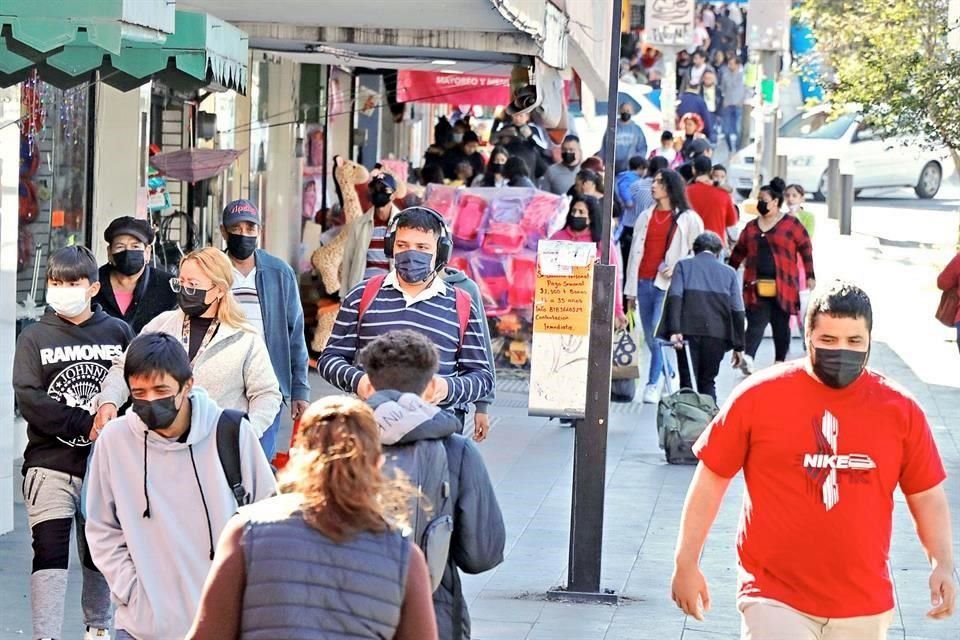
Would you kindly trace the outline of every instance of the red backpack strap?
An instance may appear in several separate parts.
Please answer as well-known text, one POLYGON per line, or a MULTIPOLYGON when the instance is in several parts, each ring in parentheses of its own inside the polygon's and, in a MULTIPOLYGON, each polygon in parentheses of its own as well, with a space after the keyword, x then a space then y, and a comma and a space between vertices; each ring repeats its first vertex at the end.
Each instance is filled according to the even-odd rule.
POLYGON ((369 308, 376 297, 384 282, 386 275, 382 274, 371 277, 366 282, 361 297, 358 309, 358 316, 357 323, 358 331, 364 315, 369 308))
POLYGON ((456 296, 456 309, 459 322, 460 332, 460 344, 462 345, 469 325, 472 306, 472 299, 469 293, 459 287, 454 287, 456 296))

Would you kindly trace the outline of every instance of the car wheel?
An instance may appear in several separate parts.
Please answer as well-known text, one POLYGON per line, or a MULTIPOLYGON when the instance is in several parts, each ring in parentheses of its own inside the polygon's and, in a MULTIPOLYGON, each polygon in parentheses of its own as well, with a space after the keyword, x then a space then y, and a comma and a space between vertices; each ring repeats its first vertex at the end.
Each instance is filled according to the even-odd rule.
POLYGON ((828 193, 827 186, 827 172, 825 171, 821 176, 818 187, 817 191, 813 195, 814 199, 821 202, 826 201, 828 193))
POLYGON ((936 196, 940 188, 942 180, 942 170, 940 166, 937 162, 931 161, 926 164, 921 172, 917 185, 915 187, 915 192, 918 197, 922 199, 930 199, 936 196))

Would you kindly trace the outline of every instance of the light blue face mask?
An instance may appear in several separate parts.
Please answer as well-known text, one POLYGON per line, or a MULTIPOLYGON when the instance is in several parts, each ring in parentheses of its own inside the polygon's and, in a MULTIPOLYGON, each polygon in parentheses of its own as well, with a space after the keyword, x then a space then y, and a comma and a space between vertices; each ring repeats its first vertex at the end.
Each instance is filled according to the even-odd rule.
POLYGON ((431 253, 415 250, 407 250, 396 254, 394 258, 395 266, 398 276, 405 282, 412 284, 418 284, 424 282, 434 271, 433 267, 434 257, 431 253))

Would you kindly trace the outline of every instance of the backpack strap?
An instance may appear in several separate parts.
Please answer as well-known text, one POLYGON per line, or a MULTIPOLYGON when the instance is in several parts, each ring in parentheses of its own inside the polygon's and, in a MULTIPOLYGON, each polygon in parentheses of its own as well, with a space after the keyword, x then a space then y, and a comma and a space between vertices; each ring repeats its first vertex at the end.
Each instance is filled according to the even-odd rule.
POLYGON ((386 274, 381 274, 369 278, 364 285, 358 309, 358 318, 357 323, 358 331, 364 315, 371 305, 379 292, 385 280, 386 274))
POLYGON ((456 295, 456 308, 460 330, 460 345, 462 346, 469 324, 472 306, 472 299, 469 293, 462 289, 454 286, 454 290, 456 295))
POLYGON ((241 421, 247 417, 242 411, 223 409, 217 424, 216 440, 218 455, 229 487, 239 507, 250 503, 250 497, 243 486, 241 467, 239 439, 240 435, 241 421))

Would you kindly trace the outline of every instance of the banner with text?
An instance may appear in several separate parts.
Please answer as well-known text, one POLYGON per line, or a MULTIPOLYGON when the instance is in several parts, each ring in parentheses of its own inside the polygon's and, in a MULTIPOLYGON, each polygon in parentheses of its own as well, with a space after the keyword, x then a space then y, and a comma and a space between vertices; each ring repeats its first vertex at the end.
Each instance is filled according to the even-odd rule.
POLYGON ((497 76, 466 74, 458 74, 424 71, 400 70, 397 80, 397 102, 414 102, 440 104, 464 104, 490 106, 504 105, 510 103, 510 78, 506 76, 497 76))

